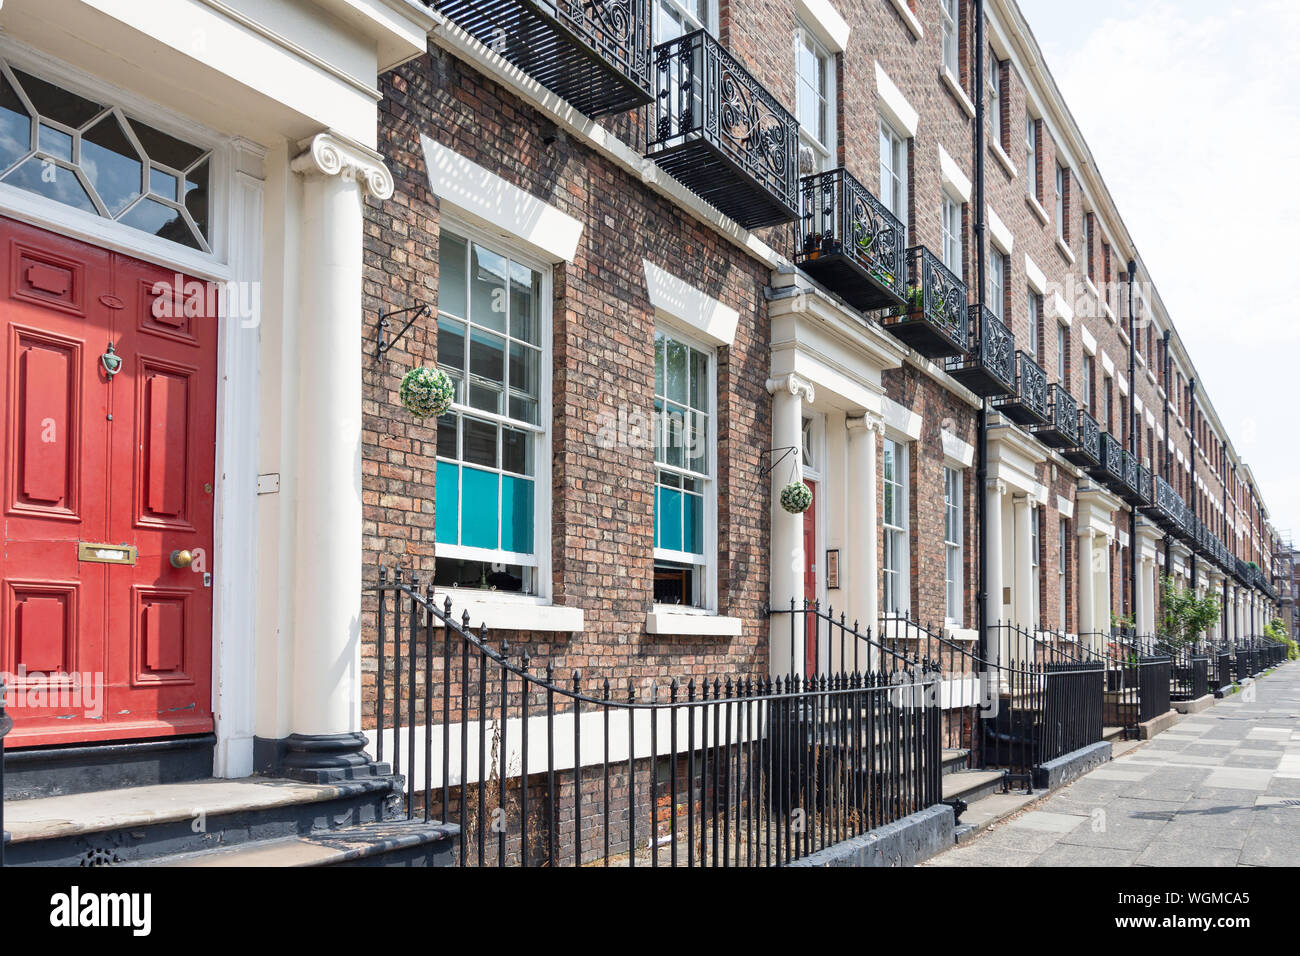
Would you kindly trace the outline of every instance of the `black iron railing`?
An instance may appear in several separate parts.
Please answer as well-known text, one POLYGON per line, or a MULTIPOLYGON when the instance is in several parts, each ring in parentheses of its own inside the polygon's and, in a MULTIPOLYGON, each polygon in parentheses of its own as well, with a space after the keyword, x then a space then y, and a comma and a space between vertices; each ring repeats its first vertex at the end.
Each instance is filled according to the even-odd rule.
POLYGON ((994 400, 993 405, 1001 414, 1020 424, 1030 426, 1047 424, 1049 420, 1046 374, 1030 355, 1022 351, 1016 351, 1017 380, 1016 391, 1012 395, 994 400))
POLYGON ((1150 469, 1144 465, 1139 464, 1137 468, 1137 503, 1142 506, 1149 505, 1152 499, 1152 474, 1150 469))
POLYGON ((1233 654, 1225 648, 1215 650, 1212 657, 1214 664, 1213 687, 1217 689, 1226 687, 1234 682, 1233 669, 1233 654))
POLYGON ((1077 431, 1078 441, 1074 446, 1063 451, 1063 456, 1076 465, 1087 468, 1096 467, 1100 462, 1100 428, 1094 417, 1087 410, 1080 409, 1078 413, 1077 431))
POLYGON ((375 594, 379 653, 374 741, 377 758, 391 757, 394 772, 407 774, 406 813, 460 824, 458 863, 463 866, 780 866, 940 802, 939 678, 929 666, 877 655, 869 666, 774 679, 740 675, 701 681, 597 682, 539 665, 452 610, 434 603, 431 589, 399 574, 367 589, 375 594))
POLYGON ((898 339, 929 358, 965 355, 969 345, 967 289, 964 283, 925 246, 915 246, 906 250, 907 280, 904 304, 879 313, 881 324, 898 339))
POLYGON ((588 115, 621 112, 652 101, 648 6, 645 0, 435 0, 436 9, 489 48, 588 115))
POLYGON ((800 215, 796 231, 796 264, 860 310, 903 304, 905 292, 905 227, 882 203, 843 168, 804 177, 800 182, 800 215))
POLYGON ((797 171, 798 123, 708 32, 701 30, 657 46, 653 54, 654 97, 647 153, 658 165, 742 226, 753 228, 794 220, 799 216, 797 171))
POLYGON ((1016 385, 1014 337, 1010 330, 986 307, 973 305, 968 308, 968 347, 964 355, 946 358, 945 371, 956 380, 982 397, 994 397, 1014 394, 1016 385))
POLYGON ((1172 665, 1171 658, 1166 654, 1159 655, 1141 656, 1139 660, 1139 710, 1138 719, 1140 723, 1145 723, 1168 712, 1170 708, 1170 698, 1172 665))
POLYGON ((1171 700, 1184 701, 1198 700, 1209 693, 1209 673, 1210 657, 1189 647, 1180 647, 1171 651, 1171 683, 1170 692, 1171 700))
POLYGON ((1047 386, 1047 423, 1031 429, 1040 442, 1057 448, 1075 448, 1078 444, 1078 410, 1077 403, 1064 387, 1057 383, 1053 383, 1047 386))

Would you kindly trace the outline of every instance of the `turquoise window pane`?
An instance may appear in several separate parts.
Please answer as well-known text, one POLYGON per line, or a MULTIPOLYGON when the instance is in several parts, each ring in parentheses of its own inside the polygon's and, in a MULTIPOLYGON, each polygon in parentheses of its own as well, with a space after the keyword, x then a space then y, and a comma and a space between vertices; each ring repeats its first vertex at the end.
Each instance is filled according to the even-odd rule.
POLYGON ((457 544, 457 522, 459 511, 459 489, 458 484, 459 466, 439 461, 436 471, 436 504, 435 537, 437 543, 457 544))
POLYGON ((703 498, 696 495, 684 495, 682 504, 684 512, 683 529, 684 538, 682 550, 697 554, 703 554, 704 549, 703 536, 703 498))
POLYGON ((682 493, 673 489, 659 488, 656 505, 656 546, 668 550, 682 550, 682 493))
POLYGON ((465 546, 496 549, 498 545, 498 510, 499 478, 497 474, 466 467, 462 474, 461 544, 465 546))
POLYGON ((532 480, 508 475, 502 475, 502 516, 501 549, 529 555, 533 552, 533 516, 534 484, 532 480))

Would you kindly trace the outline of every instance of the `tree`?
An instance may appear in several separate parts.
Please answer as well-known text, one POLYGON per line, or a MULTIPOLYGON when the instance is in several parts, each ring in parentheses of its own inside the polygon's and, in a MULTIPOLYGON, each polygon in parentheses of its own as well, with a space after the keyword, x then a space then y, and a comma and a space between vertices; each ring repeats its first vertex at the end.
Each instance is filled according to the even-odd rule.
POLYGON ((1300 648, 1287 632, 1283 622, 1277 618, 1273 618, 1265 628, 1265 636, 1286 645, 1288 659, 1294 660, 1300 657, 1300 648))
POLYGON ((1195 642, 1202 633, 1220 619, 1221 607, 1217 597, 1208 594, 1203 598, 1198 597, 1194 590, 1181 588, 1176 585, 1172 577, 1165 575, 1161 580, 1164 626, 1160 637, 1172 647, 1183 647, 1195 642))

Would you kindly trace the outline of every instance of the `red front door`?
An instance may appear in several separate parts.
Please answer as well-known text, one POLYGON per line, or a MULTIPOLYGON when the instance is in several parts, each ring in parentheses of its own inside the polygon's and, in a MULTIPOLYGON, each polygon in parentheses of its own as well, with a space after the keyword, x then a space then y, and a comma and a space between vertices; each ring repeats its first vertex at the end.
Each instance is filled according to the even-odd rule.
MULTIPOLYGON (((812 505, 804 512, 803 531, 804 575, 804 597, 810 606, 817 600, 816 565, 817 546, 816 535, 817 482, 807 481, 808 486, 812 492, 812 505)), ((814 676, 819 672, 819 665, 826 664, 818 658, 817 640, 818 632, 818 619, 815 614, 805 614, 805 675, 814 676)))
POLYGON ((211 634, 217 320, 208 286, 162 268, 1 218, 4 354, 0 391, 6 440, 0 663, 8 687, 7 704, 15 725, 5 745, 22 746, 194 733, 211 730, 211 634), (171 551, 190 551, 190 567, 172 567, 171 551))

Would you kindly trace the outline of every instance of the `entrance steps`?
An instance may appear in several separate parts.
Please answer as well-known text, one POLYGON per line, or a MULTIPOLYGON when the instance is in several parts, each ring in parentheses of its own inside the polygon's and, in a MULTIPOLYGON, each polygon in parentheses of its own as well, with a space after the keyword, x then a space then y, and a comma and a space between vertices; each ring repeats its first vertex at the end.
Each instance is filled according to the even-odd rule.
POLYGON ((401 777, 386 776, 322 785, 265 777, 139 786, 5 802, 6 865, 83 866, 142 865, 450 865, 457 828, 451 825, 395 820, 401 800, 401 777))

